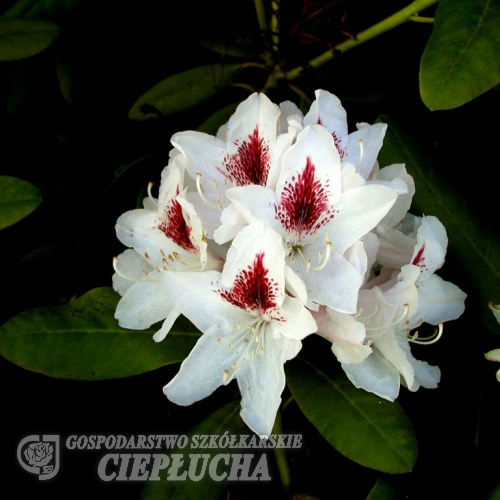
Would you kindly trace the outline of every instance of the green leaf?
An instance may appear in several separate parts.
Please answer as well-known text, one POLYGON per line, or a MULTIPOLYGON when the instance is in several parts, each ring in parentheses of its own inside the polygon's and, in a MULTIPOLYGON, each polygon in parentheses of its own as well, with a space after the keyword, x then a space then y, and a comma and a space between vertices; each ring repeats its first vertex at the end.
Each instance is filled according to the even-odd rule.
POLYGON ((382 475, 377 481, 367 497, 366 500, 402 500, 408 498, 402 487, 402 476, 382 475))
POLYGON ((411 471, 417 458, 417 443, 411 424, 398 402, 389 402, 363 390, 356 389, 343 373, 331 352, 327 352, 327 356, 317 356, 313 363, 300 356, 285 365, 288 385, 298 405, 304 414, 330 444, 346 457, 366 467, 389 473, 403 473, 411 471))
MULTIPOLYGON (((201 498, 208 500, 219 498, 227 483, 225 478, 219 481, 212 479, 207 471, 201 480, 197 481, 190 480, 189 476, 185 481, 176 481, 168 480, 167 475, 168 468, 159 472, 160 480, 147 482, 141 496, 141 500, 197 500, 201 498)), ((191 447, 193 435, 221 435, 227 432, 230 435, 250 434, 239 415, 239 402, 231 402, 207 417, 193 428, 187 435, 189 439, 189 445, 184 449, 174 448, 171 454, 181 454, 185 465, 179 471, 179 475, 189 468, 190 454, 209 454, 208 464, 214 455, 221 453, 230 453, 227 449, 213 448, 202 449, 191 447)), ((218 468, 217 472, 221 475, 228 471, 223 471, 218 468)))
POLYGON ((422 57, 420 71, 420 90, 423 101, 432 110, 440 110, 458 107, 480 95, 500 82, 500 3, 496 0, 441 0, 436 13, 433 31, 422 57))
POLYGON ((21 18, 28 19, 47 19, 55 22, 60 21, 86 0, 19 0, 0 16, 3 19, 17 19, 21 18))
POLYGON ((26 369, 59 378, 85 380, 98 380, 125 377, 150 371, 162 366, 182 361, 190 351, 200 336, 188 322, 177 322, 163 342, 157 344, 152 338, 155 329, 140 331, 121 329, 114 318, 114 314, 119 297, 111 288, 97 288, 63 306, 43 307, 21 313, 0 326, 0 354, 12 362, 26 369))
POLYGON ((254 56, 249 40, 247 39, 240 43, 234 42, 225 42, 207 36, 200 41, 201 45, 210 50, 218 53, 225 57, 229 56, 237 58, 243 58, 248 59, 254 56))
POLYGON ((168 116, 185 110, 211 97, 230 83, 243 66, 242 64, 227 65, 223 64, 216 64, 196 68, 168 77, 157 84, 141 96, 132 107, 129 112, 129 119, 144 121, 157 118, 161 115, 168 116))
POLYGON ((41 194, 38 188, 26 181, 14 177, 0 176, 0 230, 17 222, 25 217, 34 210, 41 203, 42 199, 41 194))
POLYGON ((67 103, 71 105, 73 104, 73 84, 71 72, 68 62, 62 55, 58 55, 56 59, 56 67, 59 84, 61 94, 67 103))
POLYGON ((0 19, 0 61, 8 61, 21 59, 29 57, 41 52, 48 47, 58 38, 60 31, 59 27, 47 21, 39 20, 4 20, 0 19))
POLYGON ((487 495, 486 500, 500 500, 500 484, 498 484, 494 490, 490 492, 488 496, 487 495))
POLYGON ((229 119, 236 109, 239 104, 239 102, 229 105, 219 110, 214 113, 201 124, 197 127, 197 131, 203 132, 211 135, 215 135, 220 127, 221 126, 228 122, 229 119))
POLYGON ((464 199, 440 173, 430 154, 423 149, 421 139, 409 123, 389 116, 381 116, 380 120, 389 125, 379 157, 379 161, 382 166, 398 163, 405 163, 409 174, 413 176, 416 186, 416 192, 413 198, 412 211, 415 215, 434 215, 444 224, 448 237, 448 255, 453 257, 456 274, 469 281, 467 304, 471 305, 472 300, 481 312, 483 322, 490 328, 500 333, 500 329, 487 305, 490 300, 498 300, 500 287, 500 240, 489 229, 474 218, 464 199))

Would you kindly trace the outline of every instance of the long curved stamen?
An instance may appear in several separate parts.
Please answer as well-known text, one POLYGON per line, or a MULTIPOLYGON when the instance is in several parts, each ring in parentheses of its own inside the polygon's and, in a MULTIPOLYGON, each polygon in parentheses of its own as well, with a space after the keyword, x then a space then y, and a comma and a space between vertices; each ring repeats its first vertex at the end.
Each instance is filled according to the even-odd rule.
POLYGON ((326 251, 325 256, 323 261, 320 265, 316 267, 310 266, 310 269, 316 271, 322 270, 327 264, 330 258, 331 254, 331 250, 332 244, 331 242, 327 242, 326 245, 326 251))
MULTIPOLYGON (((119 260, 117 257, 113 257, 113 267, 116 273, 121 277, 127 280, 135 282, 149 282, 142 279, 139 279, 133 278, 124 274, 119 270, 117 265, 119 260)), ((147 270, 143 270, 143 273, 146 278, 148 274, 147 270)))
POLYGON ((297 247, 295 250, 296 252, 300 257, 308 269, 310 268, 311 263, 310 259, 307 259, 304 255, 300 247, 297 247))
POLYGON ((368 331, 382 330, 386 328, 389 328, 398 324, 407 316, 409 310, 409 306, 408 304, 404 304, 404 310, 400 317, 395 320, 389 324, 375 327, 370 327, 366 326, 365 328, 367 332, 368 331))
POLYGON ((217 206, 211 203, 205 196, 202 191, 201 186, 201 182, 202 174, 198 173, 196 175, 196 187, 201 199, 205 202, 204 203, 214 209, 220 209, 220 206, 217 206))
POLYGON ((357 166, 359 168, 362 162, 364 155, 364 149, 363 140, 359 140, 358 142, 360 149, 360 155, 357 166))
POLYGON ((147 190, 148 196, 153 202, 156 202, 156 200, 154 200, 154 198, 152 194, 152 188, 154 184, 152 183, 154 182, 150 182, 149 181, 147 190))
POLYGON ((429 345, 437 342, 441 338, 443 331, 443 324, 439 323, 432 336, 422 338, 417 340, 418 335, 418 331, 408 337, 409 342, 424 345, 429 345))

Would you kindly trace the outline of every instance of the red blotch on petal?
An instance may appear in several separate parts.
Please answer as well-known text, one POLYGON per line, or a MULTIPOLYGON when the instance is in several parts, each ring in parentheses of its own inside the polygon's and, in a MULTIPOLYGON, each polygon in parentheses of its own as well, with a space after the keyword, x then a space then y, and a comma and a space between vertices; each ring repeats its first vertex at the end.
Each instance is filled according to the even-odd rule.
POLYGON ((420 248, 412 262, 413 265, 419 266, 422 268, 424 265, 425 259, 424 252, 425 248, 425 244, 423 244, 421 248, 420 248))
POLYGON ((250 185, 265 185, 267 181, 270 165, 269 146, 259 134, 258 125, 249 136, 247 140, 238 145, 237 154, 233 156, 227 156, 225 160, 226 174, 231 181, 235 181, 237 185, 241 186, 250 185))
POLYGON ((317 230, 335 216, 328 208, 328 181, 324 185, 315 175, 316 169, 309 156, 303 172, 292 178, 292 182, 286 183, 281 194, 281 203, 275 207, 276 216, 283 226, 289 232, 300 232, 304 231, 311 233, 317 230))
POLYGON ((280 291, 277 283, 272 279, 268 277, 268 270, 263 264, 264 253, 257 254, 253 263, 243 270, 237 275, 232 289, 228 290, 217 290, 221 297, 235 306, 247 311, 257 311, 268 314, 273 312, 272 316, 275 316, 278 309, 277 298, 280 291))
POLYGON ((190 238, 191 229, 186 222, 182 210, 182 206, 173 198, 167 211, 167 220, 160 223, 159 228, 164 234, 182 248, 188 251, 197 251, 190 238))

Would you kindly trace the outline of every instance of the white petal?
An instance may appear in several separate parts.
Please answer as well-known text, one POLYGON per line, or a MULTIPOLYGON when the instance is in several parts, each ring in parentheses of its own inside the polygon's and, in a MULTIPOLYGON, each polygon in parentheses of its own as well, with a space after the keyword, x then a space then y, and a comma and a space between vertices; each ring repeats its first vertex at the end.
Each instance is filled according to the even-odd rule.
POLYGON ((225 370, 228 374, 233 372, 232 364, 239 360, 243 346, 242 344, 231 350, 227 341, 229 333, 228 329, 215 324, 207 330, 199 339, 192 351, 183 362, 178 373, 163 389, 166 396, 175 403, 183 406, 191 404, 208 396, 223 383, 225 370))
POLYGON ((404 217, 410 207, 413 196, 415 192, 415 185, 412 177, 407 173, 404 164, 394 164, 381 169, 377 174, 374 182, 382 181, 383 182, 390 182, 397 181, 402 182, 405 188, 398 193, 398 197, 395 203, 387 215, 381 221, 379 225, 391 227, 396 227, 404 217))
MULTIPOLYGON (((223 244, 232 240, 242 228, 248 226, 248 221, 237 208, 235 204, 231 202, 223 211, 220 218, 221 226, 216 229, 213 234, 214 240, 219 244, 223 244)), ((243 190, 247 188, 239 188, 243 190)))
POLYGON ((422 273, 420 280, 422 281, 426 279, 442 266, 445 258, 448 240, 444 226, 435 216, 428 216, 423 218, 420 226, 417 232, 417 243, 414 250, 411 263, 421 267, 422 273))
POLYGON ((310 311, 304 307, 304 305, 299 299, 286 295, 281 308, 281 313, 284 320, 280 321, 277 320, 273 321, 273 328, 286 338, 301 340, 307 336, 317 331, 317 325, 310 311))
POLYGON ((183 190, 181 170, 173 159, 163 170, 161 176, 161 182, 158 199, 158 209, 159 213, 166 216, 170 204, 177 194, 183 190))
MULTIPOLYGON (((283 191, 299 183, 299 176, 303 175, 307 165, 312 164, 314 168, 314 179, 321 184, 325 191, 328 205, 334 204, 339 200, 341 192, 341 173, 340 158, 331 135, 322 127, 315 125, 305 128, 299 135, 295 144, 282 156, 282 171, 276 188, 278 199, 284 195, 283 191)), ((304 186, 304 188, 319 189, 312 186, 304 186)))
POLYGON ((412 365, 408 360, 405 352, 398 343, 394 334, 387 333, 375 340, 375 345, 382 355, 395 367, 405 380, 407 387, 411 388, 414 383, 414 371, 412 365))
POLYGON ((305 284, 291 268, 287 264, 285 267, 285 279, 286 287, 287 291, 293 295, 294 297, 298 298, 301 303, 304 304, 307 302, 307 290, 305 284))
POLYGON ((378 223, 387 213, 394 203, 397 196, 393 191, 386 187, 373 185, 367 185, 351 189, 343 193, 340 202, 333 207, 338 211, 333 219, 322 229, 329 234, 329 239, 332 243, 332 251, 343 254, 347 248, 367 234, 370 230, 374 228, 378 223))
POLYGON ((419 306, 414 318, 417 321, 421 319, 424 322, 434 325, 456 319, 464 312, 466 294, 459 288, 451 282, 445 281, 436 275, 433 275, 425 281, 419 281, 418 288, 418 294, 419 306))
POLYGON ((115 312, 115 318, 118 319, 120 326, 131 329, 140 330, 149 328, 151 325, 166 318, 174 305, 171 297, 170 297, 163 281, 158 282, 139 282, 130 287, 120 301, 115 312))
POLYGON ((394 401, 397 397, 399 393, 400 383, 400 377, 398 371, 376 350, 361 363, 353 364, 341 364, 344 371, 355 387, 360 388, 373 393, 389 401, 394 401))
POLYGON ((289 117, 300 123, 302 121, 303 115, 299 108, 293 102, 289 101, 285 101, 279 104, 281 112, 278 124, 278 134, 288 133, 288 123, 289 117))
POLYGON ((223 177, 219 170, 224 158, 226 154, 226 143, 208 134, 195 131, 185 131, 173 135, 171 141, 174 147, 178 149, 182 154, 182 158, 177 159, 186 169, 191 177, 195 180, 198 173, 202 174, 202 183, 210 184, 214 179, 222 179, 223 177))
POLYGON ((255 261, 257 254, 263 254, 263 264, 267 271, 266 277, 278 286, 277 295, 280 305, 284 296, 284 281, 285 251, 283 247, 281 237, 268 225, 266 221, 258 221, 242 229, 234 239, 228 251, 225 265, 222 274, 222 284, 228 288, 232 287, 237 275, 251 267, 255 261))
POLYGON ((362 241, 357 241, 347 249, 344 255, 346 259, 360 274, 364 275, 367 271, 367 265, 368 261, 364 246, 362 241))
POLYGON ((271 338, 265 342, 263 354, 256 356, 240 366, 237 370, 237 380, 242 396, 241 417, 250 428, 260 436, 270 436, 281 399, 281 395, 285 386, 285 379, 284 366, 285 361, 296 356, 301 349, 301 342, 297 340, 271 338))
POLYGON ((209 238, 213 238, 214 231, 220 226, 221 209, 212 207, 208 205, 202 200, 197 192, 187 192, 184 197, 191 203, 199 217, 200 218, 205 235, 209 238))
MULTIPOLYGON (((276 219, 275 208, 278 201, 274 191, 266 187, 255 185, 250 185, 242 187, 236 187, 227 191, 227 196, 241 216, 249 223, 255 222, 259 220, 264 220, 268 221, 272 228, 281 234, 285 238, 287 233, 276 219)), ((237 224, 240 219, 235 217, 230 220, 232 212, 228 211, 224 216, 223 222, 227 221, 228 225, 237 224)), ((222 229, 216 234, 220 235, 226 229, 222 229)), ((231 227, 226 230, 230 231, 231 227)))
POLYGON ((164 340, 172 327, 174 323, 181 314, 181 311, 176 308, 177 307, 172 307, 172 308, 162 325, 162 327, 153 335, 153 339, 157 342, 164 340))
POLYGON ((175 252, 180 256, 180 259, 171 260, 167 263, 170 269, 182 269, 184 266, 183 262, 200 262, 200 257, 198 252, 189 252, 175 243, 172 239, 168 238, 160 228, 162 221, 156 213, 143 209, 137 209, 126 212, 118 218, 116 226, 117 237, 125 245, 133 248, 147 259, 152 265, 160 268, 164 266, 164 257, 175 252))
POLYGON ((304 118, 304 126, 318 124, 326 128, 333 137, 338 151, 343 156, 347 143, 348 130, 347 127, 347 117, 346 112, 338 98, 329 92, 324 90, 315 90, 316 99, 312 104, 309 111, 304 118))
POLYGON ((359 129, 355 132, 349 134, 344 160, 353 163, 356 167, 357 172, 361 174, 366 179, 368 179, 374 165, 383 142, 384 137, 387 129, 387 125, 382 123, 378 123, 373 125, 363 124, 358 124, 359 129), (362 146, 358 143, 362 140, 362 146))
POLYGON ((408 360, 412 366, 414 373, 414 382, 412 386, 408 386, 408 389, 413 392, 417 390, 420 386, 431 389, 437 388, 441 375, 440 369, 438 367, 430 365, 426 362, 415 359, 411 353, 409 343, 404 340, 398 340, 399 345, 404 351, 408 360))
POLYGON ((378 238, 374 233, 370 232, 364 236, 362 240, 367 258, 366 270, 365 277, 365 281, 369 280, 371 270, 376 260, 378 251, 380 246, 378 238))
POLYGON ((230 179, 236 181, 237 185, 257 184, 262 185, 268 185, 270 169, 272 170, 275 159, 273 155, 276 139, 278 118, 281 113, 279 107, 270 101, 267 95, 254 93, 239 105, 237 109, 228 122, 227 133, 227 150, 228 154, 225 161, 226 169, 230 179))
POLYGON ((409 264, 412 260, 412 256, 414 251, 416 240, 410 236, 404 234, 400 230, 387 227, 382 231, 377 231, 380 245, 377 260, 381 265, 395 269, 401 269, 404 265, 409 264))
POLYGON ((212 326, 217 324, 226 325, 227 329, 240 323, 245 323, 256 320, 245 312, 225 300, 215 291, 222 288, 219 272, 211 271, 201 273, 172 272, 166 285, 170 295, 175 302, 175 307, 179 309, 200 331, 205 332, 212 326))
POLYGON ((138 253, 132 249, 127 249, 117 257, 116 266, 120 274, 114 273, 112 278, 113 282, 113 287, 120 295, 124 295, 127 290, 135 283, 138 281, 145 280, 146 278, 143 271, 144 270, 148 273, 152 271, 153 267, 138 253))
POLYGON ((363 344, 365 337, 365 326, 360 322, 356 321, 354 317, 328 309, 321 308, 319 313, 315 315, 318 326, 318 333, 332 342, 332 350, 339 362, 348 364, 361 362, 369 356, 372 350, 369 346, 363 344))
POLYGON ((334 254, 332 254, 326 266, 319 271, 308 269, 298 258, 291 266, 298 275, 304 282, 308 291, 309 301, 328 306, 341 312, 352 313, 356 312, 358 293, 363 280, 363 275, 342 256, 334 254))

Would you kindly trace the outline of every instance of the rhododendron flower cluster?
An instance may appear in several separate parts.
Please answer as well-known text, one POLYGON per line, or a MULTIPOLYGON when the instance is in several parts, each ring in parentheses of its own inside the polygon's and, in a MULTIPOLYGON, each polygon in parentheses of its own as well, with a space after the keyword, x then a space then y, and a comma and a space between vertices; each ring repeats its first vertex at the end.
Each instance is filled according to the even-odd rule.
POLYGON ((337 97, 320 89, 310 109, 305 115, 290 101, 275 105, 263 94, 252 94, 215 136, 191 131, 173 135, 169 164, 164 170, 157 200, 150 194, 144 201, 144 208, 127 212, 117 220, 117 236, 128 248, 115 261, 114 287, 122 296, 115 315, 122 327, 141 330, 163 320, 153 339, 161 342, 181 313, 202 332, 202 336, 164 392, 170 400, 186 406, 211 394, 218 387, 236 379, 242 395, 241 417, 259 435, 270 435, 285 384, 284 363, 297 355, 306 336, 317 334, 329 341, 333 353, 354 385, 392 401, 398 396, 401 383, 413 392, 419 387, 436 388, 440 378, 439 369, 412 357, 410 342, 433 342, 441 334, 443 322, 457 318, 463 312, 465 295, 459 288, 434 274, 444 263, 447 244, 446 230, 435 216, 417 217, 407 214, 416 187, 402 164, 379 167, 377 160, 387 125, 359 123, 356 131, 348 133, 346 113, 337 97), (424 322, 436 326, 436 335, 422 339, 414 330, 424 322))

